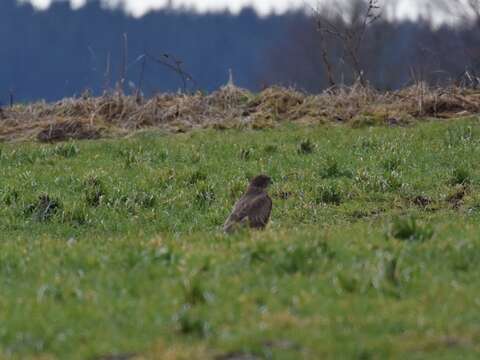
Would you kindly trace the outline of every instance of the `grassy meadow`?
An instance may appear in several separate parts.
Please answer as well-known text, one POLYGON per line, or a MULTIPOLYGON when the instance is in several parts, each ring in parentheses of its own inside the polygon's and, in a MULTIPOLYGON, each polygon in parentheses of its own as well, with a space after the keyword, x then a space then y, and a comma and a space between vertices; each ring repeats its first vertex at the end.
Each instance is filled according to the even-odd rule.
POLYGON ((379 126, 354 128, 342 125, 284 125, 267 130, 202 130, 173 135, 151 129, 126 138, 66 142, 48 145, 32 142, 0 143, 0 359, 213 359, 476 359, 480 350, 480 157, 480 124, 477 118, 443 121, 424 121, 408 127, 379 126), (274 203, 271 222, 264 232, 243 231, 229 237, 221 233, 222 224, 251 177, 259 173, 269 174, 275 182, 269 191, 274 203))

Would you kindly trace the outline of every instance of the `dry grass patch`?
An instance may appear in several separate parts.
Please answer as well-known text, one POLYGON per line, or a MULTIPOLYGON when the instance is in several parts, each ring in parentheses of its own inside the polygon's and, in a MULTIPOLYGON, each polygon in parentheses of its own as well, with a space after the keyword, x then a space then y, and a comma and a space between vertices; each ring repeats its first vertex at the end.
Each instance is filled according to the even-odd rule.
POLYGON ((185 132, 195 128, 211 127, 221 129, 236 127, 260 129, 273 127, 280 122, 291 121, 306 123, 340 122, 356 127, 378 125, 403 125, 425 117, 446 118, 467 116, 480 112, 480 92, 456 87, 446 88, 433 88, 420 84, 394 92, 380 92, 373 89, 357 86, 332 89, 317 95, 309 95, 290 88, 270 87, 256 94, 229 84, 210 94, 199 92, 191 94, 160 94, 148 99, 114 93, 108 93, 100 97, 86 96, 64 99, 55 103, 40 102, 27 105, 18 105, 1 110, 0 140, 7 140, 36 137, 40 141, 59 141, 67 139, 94 139, 110 134, 121 134, 145 128, 155 127, 174 132, 185 132))

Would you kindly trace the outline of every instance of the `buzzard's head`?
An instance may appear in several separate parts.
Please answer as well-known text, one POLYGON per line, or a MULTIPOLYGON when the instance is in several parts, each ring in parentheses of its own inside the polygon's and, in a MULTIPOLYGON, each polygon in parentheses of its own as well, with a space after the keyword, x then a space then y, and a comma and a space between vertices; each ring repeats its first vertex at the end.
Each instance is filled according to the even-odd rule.
POLYGON ((272 182, 271 178, 269 176, 265 175, 260 175, 256 176, 251 180, 250 185, 251 186, 252 186, 264 189, 268 187, 272 182))

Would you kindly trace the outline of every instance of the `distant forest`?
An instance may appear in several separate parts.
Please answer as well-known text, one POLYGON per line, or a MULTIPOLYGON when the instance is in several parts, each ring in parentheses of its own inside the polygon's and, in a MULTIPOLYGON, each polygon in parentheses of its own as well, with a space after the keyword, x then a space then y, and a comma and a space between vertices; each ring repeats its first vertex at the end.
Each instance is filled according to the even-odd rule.
MULTIPOLYGON (((169 61, 181 60, 181 68, 193 77, 194 82, 188 81, 188 90, 212 91, 228 81, 228 69, 232 69, 235 85, 255 90, 274 84, 293 86, 311 92, 321 91, 328 86, 316 22, 301 12, 261 18, 251 9, 245 9, 237 17, 227 13, 198 14, 170 9, 152 12, 139 19, 128 16, 121 10, 104 9, 98 1, 91 1, 84 7, 73 11, 66 2, 56 2, 48 11, 36 12, 30 4, 18 4, 15 0, 2 0, 0 15, 0 102, 6 104, 11 94, 16 102, 43 99, 49 101, 80 94, 87 89, 96 94, 115 86, 125 71, 124 91, 128 92, 139 87, 146 96, 161 91, 177 91, 184 86, 177 72, 156 60, 169 61)), ((475 77, 480 57, 480 32, 475 24, 454 29, 447 27, 433 28, 427 20, 416 22, 388 22, 380 20, 372 25, 366 33, 359 52, 361 65, 370 84, 380 89, 395 89, 421 79, 434 84, 461 79, 468 70, 467 77, 475 77)), ((355 77, 345 60, 345 51, 338 41, 327 39, 328 55, 333 65, 336 78, 347 84, 352 83, 355 77)), ((349 26, 338 17, 330 20, 341 26, 349 26)))

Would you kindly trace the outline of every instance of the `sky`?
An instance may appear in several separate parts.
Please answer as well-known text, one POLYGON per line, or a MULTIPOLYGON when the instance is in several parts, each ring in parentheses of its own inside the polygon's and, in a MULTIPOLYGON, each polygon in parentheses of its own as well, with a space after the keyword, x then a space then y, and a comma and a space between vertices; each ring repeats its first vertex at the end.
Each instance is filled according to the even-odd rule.
MULTIPOLYGON (((335 2, 341 0, 100 0, 104 3, 111 6, 117 6, 123 2, 128 13, 138 17, 143 15, 150 10, 160 9, 171 3, 176 7, 183 7, 196 10, 199 12, 229 10, 234 14, 239 12, 243 8, 247 6, 253 6, 260 15, 279 14, 289 10, 310 7, 314 7, 319 3, 327 1, 331 1, 335 2)), ((379 0, 380 4, 384 6, 384 13, 391 14, 395 13, 397 18, 408 18, 415 20, 421 14, 427 14, 432 17, 433 22, 442 22, 448 19, 433 7, 426 7, 425 4, 429 0, 379 0), (392 10, 395 5, 395 11, 392 10)), ((24 2, 30 2, 39 9, 46 9, 52 1, 70 1, 72 8, 78 8, 85 4, 86 0, 18 0, 24 2)))
MULTIPOLYGON (((305 5, 314 6, 317 4, 318 0, 101 0, 105 3, 114 6, 125 1, 127 11, 136 16, 140 16, 153 9, 160 9, 172 2, 174 6, 191 8, 200 12, 211 11, 219 11, 227 9, 233 13, 237 13, 243 8, 247 6, 253 6, 260 15, 267 15, 273 12, 277 14, 293 9, 305 7, 305 5)), ((399 0, 398 10, 404 15, 414 16, 418 7, 414 5, 419 1, 411 0, 399 0)), ((46 9, 53 0, 19 0, 30 2, 39 9, 46 9)), ((73 8, 81 7, 88 0, 69 0, 73 8)))

